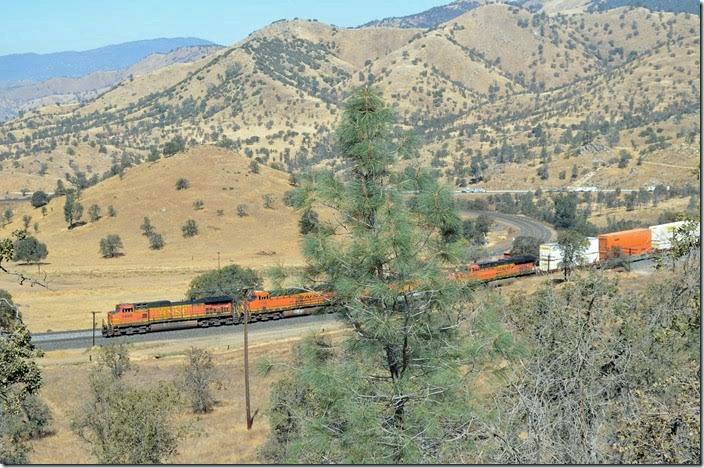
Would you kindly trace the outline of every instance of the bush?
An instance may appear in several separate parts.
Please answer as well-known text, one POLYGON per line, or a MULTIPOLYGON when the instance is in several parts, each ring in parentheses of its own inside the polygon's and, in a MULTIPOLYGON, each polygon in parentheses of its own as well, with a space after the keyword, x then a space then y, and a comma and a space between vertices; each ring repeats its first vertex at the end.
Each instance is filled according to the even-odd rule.
POLYGON ((193 206, 194 210, 202 210, 204 206, 204 202, 201 200, 197 200, 193 202, 193 206))
POLYGON ((184 226, 182 226, 183 237, 187 237, 186 238, 195 236, 199 233, 198 226, 195 220, 190 219, 186 222, 184 226))
POLYGON ((162 235, 157 233, 152 233, 149 237, 149 245, 150 249, 155 250, 159 250, 163 248, 165 244, 164 240, 162 235))
POLYGON ((211 353, 204 349, 192 347, 187 353, 184 371, 184 385, 190 399, 193 411, 197 413, 206 413, 210 411, 214 405, 215 401, 210 390, 210 385, 217 380, 217 374, 213 362, 211 353))
POLYGON ((14 248, 14 261, 33 262, 37 262, 47 257, 48 253, 47 246, 31 236, 25 238, 16 242, 14 248))
POLYGON ((115 378, 120 378, 128 371, 132 368, 132 366, 129 355, 129 349, 127 343, 121 342, 123 343, 111 343, 100 347, 97 354, 96 365, 100 368, 107 371, 115 378))
POLYGON ((256 160, 252 160, 249 165, 249 168, 252 173, 257 174, 260 172, 259 168, 259 164, 256 160))
POLYGON ((263 195, 262 200, 263 198, 263 204, 265 208, 269 209, 273 209, 275 199, 272 195, 267 193, 268 194, 263 195))
POLYGON ((104 258, 113 258, 122 255, 121 248, 122 250, 123 246, 120 236, 115 234, 111 234, 106 237, 100 240, 100 252, 104 258))
POLYGON ((262 279, 253 269, 245 268, 233 264, 224 267, 218 270, 212 270, 196 277, 192 280, 186 295, 187 299, 199 299, 210 296, 227 295, 234 296, 240 294, 243 289, 248 288, 252 288, 256 289, 262 287, 262 279))
POLYGON ((142 230, 142 235, 149 237, 150 236, 154 233, 154 229, 152 225, 151 226, 150 218, 148 217, 144 217, 143 224, 140 225, 140 229, 142 230))
POLYGON ((176 183, 176 189, 179 190, 184 190, 189 188, 190 184, 188 180, 184 178, 180 178, 176 183))
POLYGON ((109 205, 107 210, 109 218, 110 217, 116 217, 117 213, 117 210, 111 205, 109 205))
POLYGON ((245 204, 239 204, 237 208, 237 214, 239 217, 243 217, 248 215, 247 209, 247 205, 245 204))
POLYGON ((100 208, 97 204, 93 204, 89 209, 89 215, 91 222, 95 222, 101 218, 101 212, 100 208))
POLYGON ((45 192, 41 191, 37 191, 32 194, 31 200, 31 204, 34 208, 38 208, 43 206, 47 204, 49 200, 48 196, 45 192))

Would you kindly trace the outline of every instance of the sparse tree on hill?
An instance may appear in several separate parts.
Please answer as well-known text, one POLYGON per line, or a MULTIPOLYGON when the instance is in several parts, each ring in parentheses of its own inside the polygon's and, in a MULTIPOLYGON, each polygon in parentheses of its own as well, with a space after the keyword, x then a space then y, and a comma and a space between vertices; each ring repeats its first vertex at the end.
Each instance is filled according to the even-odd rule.
POLYGON ((117 210, 111 205, 109 205, 107 210, 109 218, 110 217, 116 217, 117 213, 117 210))
POLYGON ((122 251, 123 245, 120 236, 115 234, 111 234, 106 237, 100 240, 100 251, 101 255, 105 258, 113 258, 122 255, 121 249, 122 251))
POLYGON ((183 377, 185 389, 190 399, 193 411, 197 413, 206 413, 212 410, 215 401, 211 391, 210 386, 218 381, 218 374, 214 364, 212 354, 207 350, 200 348, 192 347, 187 351, 183 377))
POLYGON ((183 237, 187 237, 185 238, 192 237, 198 235, 199 231, 198 226, 195 220, 190 219, 186 222, 182 228, 183 237))
POLYGON ((273 209, 275 200, 273 196, 272 195, 267 193, 268 194, 264 194, 262 198, 264 207, 268 209, 273 209))
POLYGON ((14 216, 14 214, 11 208, 6 208, 3 213, 3 221, 4 225, 11 223, 14 216))
POLYGON ((100 207, 96 204, 92 204, 94 205, 91 205, 88 211, 89 211, 89 217, 91 222, 95 222, 99 220, 101 217, 101 211, 100 207))
POLYGON ((256 160, 252 160, 249 165, 250 172, 254 174, 259 174, 260 171, 259 164, 256 160))
POLYGON ((148 237, 154 233, 154 228, 150 221, 150 218, 145 216, 144 219, 143 223, 139 226, 142 231, 142 235, 146 236, 148 237))
POLYGON ((188 180, 184 178, 181 178, 177 180, 176 185, 176 189, 179 190, 184 190, 189 188, 190 184, 188 180))
POLYGON ((299 220, 299 232, 303 235, 316 232, 319 228, 319 224, 318 215, 316 211, 310 209, 304 211, 299 220))
POLYGON ((24 239, 16 241, 14 251, 14 261, 32 263, 38 262, 48 256, 48 250, 46 244, 40 242, 35 238, 31 236, 27 236, 24 239))
POLYGON ((66 194, 66 200, 64 206, 64 214, 65 220, 68 224, 68 228, 71 229, 79 222, 82 216, 83 212, 83 206, 76 200, 76 195, 72 192, 66 194))
POLYGON ((34 208, 38 208, 43 206, 47 204, 49 200, 48 196, 45 192, 41 191, 35 191, 33 194, 31 199, 31 203, 34 208))
POLYGON ((155 250, 160 250, 164 247, 165 243, 161 234, 157 233, 153 233, 149 235, 149 243, 150 249, 155 250))
POLYGON ((29 226, 31 222, 32 218, 30 215, 24 215, 22 219, 23 223, 23 229, 26 233, 29 229, 29 226))
POLYGON ((248 215, 247 210, 247 205, 245 204, 241 204, 237 206, 237 213, 238 217, 243 217, 248 215))

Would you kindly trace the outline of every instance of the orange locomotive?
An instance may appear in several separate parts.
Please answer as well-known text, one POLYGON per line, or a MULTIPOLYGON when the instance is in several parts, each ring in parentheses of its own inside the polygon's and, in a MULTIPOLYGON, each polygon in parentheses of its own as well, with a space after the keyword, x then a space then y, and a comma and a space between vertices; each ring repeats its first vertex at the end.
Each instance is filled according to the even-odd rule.
POLYGON ((534 256, 528 255, 516 257, 500 259, 495 261, 483 262, 466 266, 460 270, 449 275, 452 279, 463 282, 474 281, 487 282, 504 278, 528 275, 535 273, 536 260, 534 256))
MULTIPOLYGON (((336 293, 327 285, 309 290, 296 288, 292 289, 268 291, 258 290, 252 291, 238 307, 234 307, 232 297, 222 296, 179 302, 164 301, 118 304, 113 311, 108 312, 102 328, 103 336, 109 337, 127 334, 146 333, 152 330, 152 326, 158 324, 197 321, 198 326, 203 327, 238 324, 242 322, 244 314, 244 307, 248 307, 250 314, 250 321, 260 321, 281 319, 287 316, 303 314, 307 308, 322 307, 332 304, 336 293)), ((450 278, 463 282, 472 281, 487 282, 499 279, 533 274, 535 270, 535 257, 527 255, 469 265, 456 272, 449 273, 450 278)))
POLYGON ((278 319, 290 314, 285 312, 301 313, 303 309, 328 305, 334 296, 334 292, 321 287, 320 290, 293 289, 274 291, 252 291, 244 303, 234 308, 232 298, 228 296, 219 296, 180 302, 162 301, 122 304, 116 305, 115 310, 108 312, 102 327, 103 336, 110 337, 125 334, 147 333, 152 330, 152 326, 156 324, 197 321, 198 326, 203 327, 238 324, 242 322, 245 307, 249 307, 251 321, 278 319))

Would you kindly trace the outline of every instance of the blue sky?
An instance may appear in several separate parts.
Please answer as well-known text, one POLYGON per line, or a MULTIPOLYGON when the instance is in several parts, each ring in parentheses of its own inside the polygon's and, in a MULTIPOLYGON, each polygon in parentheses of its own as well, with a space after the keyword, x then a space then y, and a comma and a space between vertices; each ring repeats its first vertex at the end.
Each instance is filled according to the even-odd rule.
POLYGON ((374 19, 392 16, 402 16, 419 12, 435 6, 446 4, 451 0, 248 0, 51 0, 13 0, 3 3, 0 19, 0 55, 29 52, 44 53, 72 50, 85 50, 128 41, 165 37, 197 37, 225 45, 233 44, 251 32, 279 19, 305 18, 345 27, 358 25, 374 19))

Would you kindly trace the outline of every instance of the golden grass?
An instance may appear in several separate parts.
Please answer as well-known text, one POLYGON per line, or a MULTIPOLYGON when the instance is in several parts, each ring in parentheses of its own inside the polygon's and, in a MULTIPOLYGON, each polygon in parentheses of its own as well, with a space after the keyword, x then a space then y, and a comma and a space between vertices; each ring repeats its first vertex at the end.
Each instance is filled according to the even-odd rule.
MULTIPOLYGON (((179 445, 179 453, 167 462, 179 464, 228 464, 257 462, 257 448, 267 439, 269 428, 266 414, 271 386, 284 374, 277 368, 265 377, 259 376, 254 369, 257 360, 265 357, 270 360, 281 362, 289 360, 292 349, 303 334, 298 330, 299 337, 270 341, 253 339, 250 345, 250 382, 252 411, 259 410, 251 430, 247 432, 245 422, 244 375, 241 338, 205 339, 138 345, 132 349, 131 356, 138 370, 126 376, 126 380, 138 386, 177 380, 183 367, 185 344, 207 347, 214 355, 217 368, 222 374, 222 388, 213 388, 217 403, 213 412, 196 416, 186 407, 178 417, 178 421, 189 426, 188 435, 179 445)), ((30 455, 30 464, 77 464, 96 463, 88 444, 70 430, 70 420, 79 403, 89 395, 88 377, 92 365, 88 361, 88 351, 52 351, 40 360, 44 379, 41 396, 51 409, 54 417, 54 434, 32 442, 33 450, 30 455)), ((346 331, 338 330, 325 333, 335 336, 346 331)), ((325 326, 330 330, 339 326, 325 326)))

